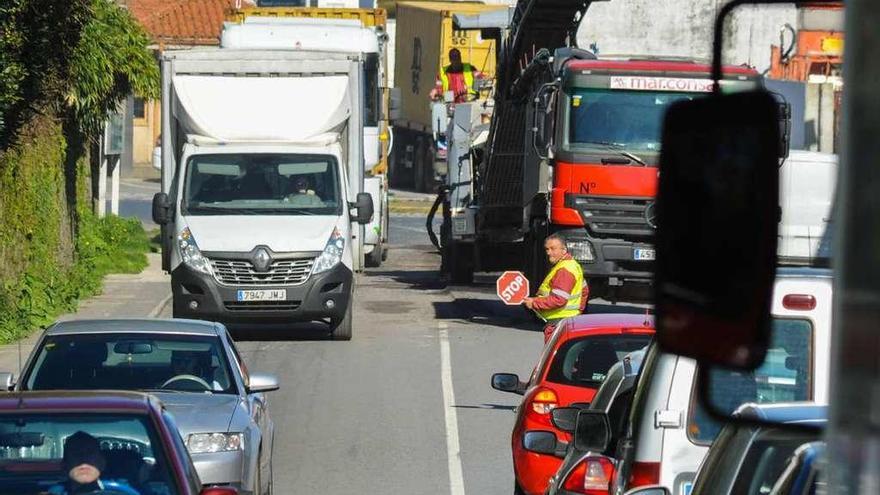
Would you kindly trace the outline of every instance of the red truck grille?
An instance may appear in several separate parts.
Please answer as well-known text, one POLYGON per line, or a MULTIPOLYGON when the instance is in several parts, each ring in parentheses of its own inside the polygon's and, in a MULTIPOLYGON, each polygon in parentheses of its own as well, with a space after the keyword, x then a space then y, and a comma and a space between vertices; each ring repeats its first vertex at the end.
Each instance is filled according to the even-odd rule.
POLYGON ((566 207, 578 210, 591 234, 597 237, 627 237, 647 238, 653 236, 655 230, 648 222, 646 212, 649 206, 653 204, 653 200, 646 199, 594 196, 566 195, 566 207))

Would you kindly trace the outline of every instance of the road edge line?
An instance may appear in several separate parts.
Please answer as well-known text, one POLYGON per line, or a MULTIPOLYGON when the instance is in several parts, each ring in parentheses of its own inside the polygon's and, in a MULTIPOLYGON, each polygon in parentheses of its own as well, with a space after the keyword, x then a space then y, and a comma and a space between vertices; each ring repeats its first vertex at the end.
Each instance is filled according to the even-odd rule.
POLYGON ((465 489, 463 479, 457 415, 455 408, 455 400, 452 380, 450 350, 447 324, 443 322, 438 322, 441 359, 441 381, 443 396, 446 433, 448 468, 451 495, 465 495, 465 489))
POLYGON ((162 312, 171 300, 174 294, 169 294, 156 306, 148 313, 147 318, 157 318, 162 312))

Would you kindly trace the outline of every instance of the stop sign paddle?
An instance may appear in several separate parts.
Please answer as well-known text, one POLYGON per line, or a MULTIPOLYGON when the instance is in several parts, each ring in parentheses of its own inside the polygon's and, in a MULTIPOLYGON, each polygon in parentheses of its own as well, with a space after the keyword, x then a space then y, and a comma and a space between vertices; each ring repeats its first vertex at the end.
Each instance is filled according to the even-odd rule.
POLYGON ((520 305, 529 294, 529 283, 525 275, 518 271, 506 271, 496 280, 496 293, 501 300, 507 305, 520 305))

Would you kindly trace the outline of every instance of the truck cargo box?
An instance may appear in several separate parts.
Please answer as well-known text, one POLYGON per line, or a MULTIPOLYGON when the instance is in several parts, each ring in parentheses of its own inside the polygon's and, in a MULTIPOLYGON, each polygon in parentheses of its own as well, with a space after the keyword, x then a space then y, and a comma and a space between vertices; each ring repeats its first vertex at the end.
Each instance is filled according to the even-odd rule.
POLYGON ((395 120, 394 125, 429 133, 432 125, 429 94, 441 69, 448 63, 447 54, 452 47, 461 50, 463 62, 469 63, 489 77, 494 78, 496 61, 494 41, 481 39, 479 31, 453 31, 453 15, 458 13, 471 14, 507 9, 506 5, 489 5, 465 2, 402 2, 397 5, 395 83, 402 91, 401 119, 395 120))

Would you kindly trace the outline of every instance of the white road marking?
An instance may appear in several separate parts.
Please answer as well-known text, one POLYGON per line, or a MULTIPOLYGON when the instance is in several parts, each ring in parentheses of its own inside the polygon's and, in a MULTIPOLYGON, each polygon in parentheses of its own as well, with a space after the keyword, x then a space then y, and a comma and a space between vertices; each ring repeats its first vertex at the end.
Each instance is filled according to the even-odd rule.
POLYGON ((172 294, 169 294, 158 304, 148 313, 147 318, 155 318, 159 316, 164 310, 172 298, 172 294))
POLYGON ((448 327, 445 322, 438 322, 441 357, 441 377, 446 429, 448 468, 450 484, 450 495, 465 495, 465 490, 462 471, 461 456, 457 416, 452 378, 448 327))

